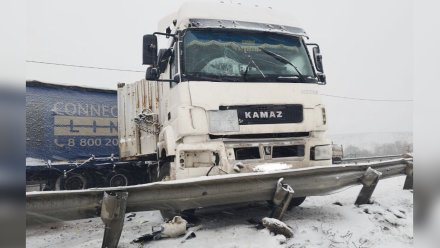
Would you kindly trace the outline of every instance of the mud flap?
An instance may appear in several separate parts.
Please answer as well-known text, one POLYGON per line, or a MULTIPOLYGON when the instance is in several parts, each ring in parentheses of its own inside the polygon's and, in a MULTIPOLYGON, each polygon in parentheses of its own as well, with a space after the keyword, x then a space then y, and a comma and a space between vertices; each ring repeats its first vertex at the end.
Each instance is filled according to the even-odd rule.
POLYGON ((362 182, 363 186, 356 200, 355 205, 370 204, 370 199, 376 187, 380 177, 382 173, 369 167, 368 168, 361 179, 361 184, 362 182))
POLYGON ((101 214, 101 218, 105 225, 104 238, 103 236, 102 248, 117 248, 120 237, 122 232, 124 221, 125 214, 128 195, 128 192, 104 192, 104 196, 102 202, 101 214))
POLYGON ((294 191, 291 187, 290 185, 282 183, 283 179, 284 178, 280 178, 277 183, 276 189, 272 200, 273 204, 273 208, 270 216, 271 218, 275 218, 279 220, 281 220, 289 205, 292 199, 294 191))

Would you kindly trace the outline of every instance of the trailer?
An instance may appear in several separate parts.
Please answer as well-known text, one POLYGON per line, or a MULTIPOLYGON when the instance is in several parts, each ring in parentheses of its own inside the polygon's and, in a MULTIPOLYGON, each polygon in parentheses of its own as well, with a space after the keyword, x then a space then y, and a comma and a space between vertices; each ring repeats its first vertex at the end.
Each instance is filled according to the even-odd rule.
POLYGON ((84 189, 93 187, 122 186, 149 182, 153 179, 149 176, 157 174, 149 172, 155 165, 154 160, 144 161, 119 161, 118 156, 119 152, 118 145, 117 99, 115 90, 108 90, 46 83, 37 81, 26 81, 26 182, 28 186, 37 185, 37 190, 61 190, 84 189))
POLYGON ((119 153, 118 151, 117 100, 116 91, 112 90, 97 89, 88 87, 73 86, 47 83, 36 81, 26 81, 26 157, 38 160, 64 161, 85 160, 93 155, 97 157, 106 157, 112 154, 117 157, 119 153))

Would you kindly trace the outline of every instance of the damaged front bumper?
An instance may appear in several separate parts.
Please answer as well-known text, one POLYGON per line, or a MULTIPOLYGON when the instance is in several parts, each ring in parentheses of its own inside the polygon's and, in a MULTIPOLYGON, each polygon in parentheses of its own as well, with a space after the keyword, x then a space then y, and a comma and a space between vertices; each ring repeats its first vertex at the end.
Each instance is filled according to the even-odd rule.
POLYGON ((191 144, 192 143, 182 143, 176 146, 176 156, 174 160, 171 164, 170 177, 171 180, 190 178, 201 176, 255 172, 267 172, 288 169, 331 165, 331 149, 330 140, 322 138, 310 137, 305 138, 288 139, 272 140, 250 140, 246 141, 228 140, 213 140, 191 144))

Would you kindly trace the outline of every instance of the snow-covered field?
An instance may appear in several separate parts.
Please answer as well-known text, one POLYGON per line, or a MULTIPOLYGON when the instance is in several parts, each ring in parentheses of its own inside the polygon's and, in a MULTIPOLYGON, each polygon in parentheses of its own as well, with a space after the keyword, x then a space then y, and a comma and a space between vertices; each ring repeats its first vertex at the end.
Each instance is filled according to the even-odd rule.
MULTIPOLYGON (((265 203, 243 204, 229 207, 202 209, 197 212, 199 226, 195 232, 196 237, 182 242, 183 238, 167 239, 149 242, 143 245, 129 243, 134 239, 144 234, 151 232, 151 227, 163 223, 159 211, 138 212, 135 217, 126 219, 119 247, 266 247, 286 247, 305 248, 314 247, 337 248, 341 247, 360 248, 378 247, 391 248, 413 247, 413 191, 403 191, 404 176, 380 181, 373 195, 374 204, 370 205, 357 206, 353 205, 361 186, 356 187, 328 196, 310 197, 300 206, 287 213, 283 221, 294 229, 294 237, 286 240, 285 236, 271 234, 266 228, 258 230, 246 220, 253 218, 262 218, 268 216, 269 209, 265 203)), ((99 218, 90 219, 53 224, 29 227, 26 232, 26 241, 27 247, 100 247, 104 230, 102 222, 99 218)))
POLYGON ((332 141, 336 144, 341 144, 345 147, 351 146, 355 146, 372 151, 373 151, 376 146, 398 142, 402 142, 413 143, 413 136, 412 132, 372 132, 370 133, 334 134, 329 134, 332 141))

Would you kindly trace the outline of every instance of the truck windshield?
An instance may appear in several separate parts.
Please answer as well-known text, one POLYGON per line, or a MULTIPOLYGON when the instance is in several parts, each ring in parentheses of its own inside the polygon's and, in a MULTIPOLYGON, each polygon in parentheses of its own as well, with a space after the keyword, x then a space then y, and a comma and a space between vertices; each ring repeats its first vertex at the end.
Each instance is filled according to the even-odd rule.
POLYGON ((287 82, 299 82, 308 83, 317 82, 315 75, 306 50, 301 39, 295 36, 263 32, 256 32, 229 30, 214 30, 189 30, 185 33, 183 41, 184 45, 183 58, 183 73, 188 80, 212 81, 287 82))

